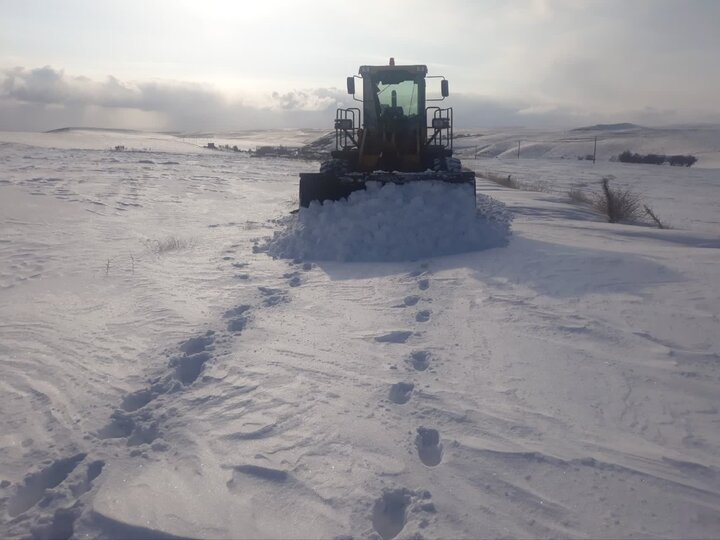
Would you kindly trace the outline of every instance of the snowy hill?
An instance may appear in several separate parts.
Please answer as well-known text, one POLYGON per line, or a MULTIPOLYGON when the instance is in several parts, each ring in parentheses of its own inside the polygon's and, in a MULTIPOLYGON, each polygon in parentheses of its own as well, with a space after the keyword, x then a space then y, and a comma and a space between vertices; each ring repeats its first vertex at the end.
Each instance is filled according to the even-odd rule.
POLYGON ((643 129, 643 127, 636 124, 624 122, 625 123, 605 124, 598 124, 591 126, 586 126, 572 129, 571 131, 623 131, 630 130, 643 129))
POLYGON ((720 168, 720 127, 715 125, 683 126, 660 128, 650 128, 627 124, 593 126, 564 132, 523 129, 475 130, 456 133, 455 147, 464 157, 517 159, 519 142, 520 158, 567 159, 577 160, 593 154, 595 141, 597 137, 597 161, 607 162, 626 150, 643 154, 651 153, 666 154, 691 154, 699 158, 695 168, 720 168))
MULTIPOLYGON (((478 171, 510 174, 540 191, 512 190, 478 178, 478 193, 502 201, 515 218, 507 246, 446 256, 388 262, 353 262, 272 258, 265 247, 297 206, 297 172, 317 170, 318 163, 201 149, 206 142, 164 134, 73 131, 45 134, 0 134, 0 412, 0 536, 14 538, 74 538, 365 537, 371 538, 584 537, 716 538, 720 529, 720 432, 717 428, 720 381, 720 177, 717 170, 609 163, 614 148, 696 154, 706 165, 717 157, 717 131, 683 127, 683 132, 643 129, 597 141, 604 159, 595 164, 575 158, 587 153, 587 140, 557 143, 558 134, 530 132, 517 160, 518 131, 482 132, 456 140, 466 165, 478 171), (593 190, 604 175, 637 190, 674 229, 609 224, 566 198, 571 187, 593 190), (113 152, 116 144, 143 151, 113 152)), ((311 134, 271 132, 246 137, 247 141, 301 142, 311 134)))

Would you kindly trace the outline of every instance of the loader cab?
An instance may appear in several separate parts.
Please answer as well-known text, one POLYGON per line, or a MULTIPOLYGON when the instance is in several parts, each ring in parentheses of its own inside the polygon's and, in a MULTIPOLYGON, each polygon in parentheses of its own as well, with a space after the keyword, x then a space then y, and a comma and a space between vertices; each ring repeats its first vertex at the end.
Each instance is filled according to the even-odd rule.
POLYGON ((460 161, 453 157, 453 118, 452 107, 443 108, 427 102, 444 100, 449 94, 447 80, 441 76, 428 76, 426 65, 395 65, 393 58, 387 66, 360 66, 359 75, 347 77, 347 90, 359 106, 337 108, 335 118, 335 150, 329 152, 332 158, 323 162, 318 173, 300 173, 299 200, 301 208, 309 207, 313 202, 336 201, 349 197, 353 192, 366 189, 369 182, 384 184, 401 184, 419 181, 429 181, 469 185, 474 199, 476 185, 474 172, 462 168, 460 161), (427 97, 428 79, 439 79, 439 90, 431 80, 427 97), (356 95, 355 84, 359 79, 362 85, 356 95))
MULTIPOLYGON (((436 161, 452 155, 452 108, 428 107, 426 101, 442 101, 448 94, 447 80, 443 77, 429 77, 426 65, 396 65, 391 57, 389 65, 375 66, 362 65, 359 70, 359 76, 347 77, 347 90, 354 100, 362 103, 362 110, 358 107, 337 110, 335 122, 336 136, 336 150, 331 153, 333 158, 342 160, 348 163, 350 170, 368 172, 375 170, 420 171, 431 168, 436 161), (427 80, 432 78, 440 79, 440 97, 426 98, 427 80), (356 94, 355 82, 361 80, 362 95, 360 99, 356 94)), ((432 96, 437 96, 437 91, 433 87, 432 96)))
POLYGON ((427 68, 423 65, 411 66, 362 66, 360 70, 363 86, 363 128, 375 128, 384 126, 388 124, 403 124, 407 127, 413 126, 421 130, 425 127, 425 97, 427 68))

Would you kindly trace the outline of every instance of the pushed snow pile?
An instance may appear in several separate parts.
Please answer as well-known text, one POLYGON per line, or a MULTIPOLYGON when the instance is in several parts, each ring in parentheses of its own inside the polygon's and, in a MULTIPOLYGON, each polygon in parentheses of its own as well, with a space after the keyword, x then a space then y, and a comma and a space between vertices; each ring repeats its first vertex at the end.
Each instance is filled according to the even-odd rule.
POLYGON ((316 202, 280 222, 282 227, 264 247, 270 255, 281 258, 348 261, 403 261, 473 251, 506 245, 510 230, 511 216, 504 204, 484 195, 477 195, 477 208, 471 186, 432 181, 422 181, 402 185, 368 182, 367 189, 352 193, 348 199, 321 204, 316 202))

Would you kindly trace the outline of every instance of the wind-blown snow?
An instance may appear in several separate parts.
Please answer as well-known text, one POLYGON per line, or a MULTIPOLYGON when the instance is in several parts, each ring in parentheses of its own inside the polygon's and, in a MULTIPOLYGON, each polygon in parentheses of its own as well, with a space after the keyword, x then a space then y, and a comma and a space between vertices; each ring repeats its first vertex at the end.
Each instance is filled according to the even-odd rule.
POLYGON ((313 201, 308 208, 301 208, 297 215, 281 220, 282 228, 266 246, 268 253, 277 257, 294 259, 353 261, 399 261, 461 253, 506 245, 510 230, 511 217, 504 204, 485 195, 478 195, 478 210, 471 186, 450 184, 437 181, 419 181, 403 185, 369 182, 366 190, 353 192, 347 200, 319 202, 313 201))

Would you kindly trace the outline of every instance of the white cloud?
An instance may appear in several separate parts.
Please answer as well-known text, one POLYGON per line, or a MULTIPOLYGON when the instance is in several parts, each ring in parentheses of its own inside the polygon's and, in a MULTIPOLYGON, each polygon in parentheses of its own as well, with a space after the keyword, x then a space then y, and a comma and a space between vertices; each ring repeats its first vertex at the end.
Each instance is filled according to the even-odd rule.
MULTIPOLYGON (((252 100, 229 96, 217 88, 192 82, 155 80, 127 82, 111 75, 100 82, 46 66, 33 69, 18 67, 0 71, 0 130, 45 130, 68 126, 114 127, 163 130, 232 130, 289 127, 331 128, 335 107, 355 105, 344 91, 334 88, 311 88, 269 92, 252 100)), ((577 104, 592 98, 598 103, 615 95, 613 89, 604 86, 598 70, 589 69, 586 61, 566 65, 566 77, 575 79, 575 84, 564 100, 557 101, 530 95, 524 98, 499 98, 455 91, 446 104, 454 107, 457 128, 508 126, 546 127, 572 127, 599 122, 629 121, 654 125, 665 123, 720 120, 720 115, 709 112, 699 105, 691 109, 646 105, 642 100, 619 102, 615 108, 589 108, 577 104)))
POLYGON ((447 76, 455 95, 475 95, 474 104, 496 103, 498 107, 488 116, 495 118, 498 111, 526 110, 520 116, 534 122, 552 118, 615 117, 645 110, 669 111, 667 121, 682 121, 715 114, 720 87, 720 70, 715 69, 720 42, 720 3, 716 0, 651 0, 584 2, 573 0, 464 0, 400 2, 368 0, 358 4, 319 0, 310 4, 288 0, 265 0, 260 3, 228 1, 204 2, 158 0, 151 3, 131 0, 121 3, 68 0, 61 6, 39 0, 28 0, 6 4, 0 22, 0 67, 53 65, 90 77, 71 76, 59 70, 41 68, 3 75, 3 99, 38 104, 54 100, 68 108, 72 103, 159 113, 171 124, 199 122, 202 115, 215 124, 274 125, 279 121, 310 121, 345 98, 332 90, 361 65, 384 63, 393 55, 399 63, 427 63, 431 73, 447 76))

